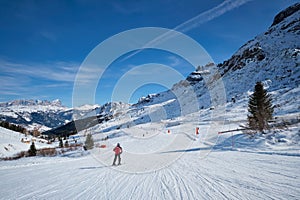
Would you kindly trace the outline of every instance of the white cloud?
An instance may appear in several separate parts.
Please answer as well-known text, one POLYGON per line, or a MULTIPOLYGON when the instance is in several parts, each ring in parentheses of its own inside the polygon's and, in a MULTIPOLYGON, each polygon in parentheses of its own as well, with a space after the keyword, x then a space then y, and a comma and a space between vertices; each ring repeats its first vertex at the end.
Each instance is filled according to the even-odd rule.
POLYGON ((48 31, 41 31, 40 34, 42 37, 48 40, 55 42, 57 40, 57 36, 52 32, 48 31))
MULTIPOLYGON (((177 26, 173 29, 161 35, 145 44, 144 47, 154 46, 172 38, 177 36, 178 34, 179 33, 173 31, 183 32, 183 33, 195 28, 202 24, 203 24, 212 20, 230 11, 243 5, 248 2, 254 0, 225 0, 224 2, 213 8, 207 11, 203 12, 196 16, 188 20, 177 26)), ((131 53, 122 60, 126 60, 137 54, 142 51, 144 50, 142 49, 131 53)))
POLYGON ((181 60, 175 56, 169 56, 168 59, 170 61, 169 65, 172 67, 174 67, 178 66, 182 64, 181 60))
POLYGON ((186 32, 192 29, 197 27, 202 24, 212 20, 234 9, 239 7, 252 0, 225 0, 225 1, 217 6, 194 17, 181 24, 174 28, 174 30, 177 30, 181 32, 186 32))
POLYGON ((25 77, 40 78, 48 80, 56 81, 69 82, 73 82, 75 78, 79 65, 78 63, 69 62, 61 62, 45 63, 47 64, 41 63, 35 63, 23 64, 12 62, 11 62, 4 60, 0 60, 0 70, 2 74, 5 73, 11 75, 9 76, 18 77, 25 77))
POLYGON ((80 85, 80 84, 87 85, 96 85, 101 77, 101 76, 104 71, 106 69, 95 64, 91 64, 87 65, 81 66, 77 73, 76 78, 76 83, 80 85))
POLYGON ((142 3, 144 2, 136 1, 132 2, 124 1, 109 1, 114 10, 122 14, 133 14, 143 12, 146 8, 146 6, 142 3))
POLYGON ((57 88, 58 90, 62 89, 71 88, 75 79, 79 64, 72 62, 65 62, 39 63, 29 63, 23 64, 15 62, 8 61, 2 59, 0 62, 0 77, 1 81, 0 90, 0 95, 5 96, 15 96, 15 98, 25 98, 34 96, 39 95, 46 92, 49 88, 57 88))

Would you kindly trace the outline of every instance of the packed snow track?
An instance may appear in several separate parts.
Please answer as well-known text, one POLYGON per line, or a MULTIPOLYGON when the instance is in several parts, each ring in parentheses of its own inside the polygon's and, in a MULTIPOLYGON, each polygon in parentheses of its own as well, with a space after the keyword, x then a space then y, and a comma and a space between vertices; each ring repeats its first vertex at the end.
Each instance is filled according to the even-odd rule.
POLYGON ((166 168, 148 173, 125 173, 118 169, 126 169, 126 164, 115 167, 106 166, 100 163, 91 155, 75 158, 58 157, 52 158, 27 158, 14 161, 6 161, 0 162, 1 187, 0 188, 1 196, 7 199, 298 199, 300 195, 300 177, 299 173, 300 160, 298 156, 271 155, 236 151, 212 151, 206 158, 199 159, 200 148, 187 152, 178 160, 166 168))

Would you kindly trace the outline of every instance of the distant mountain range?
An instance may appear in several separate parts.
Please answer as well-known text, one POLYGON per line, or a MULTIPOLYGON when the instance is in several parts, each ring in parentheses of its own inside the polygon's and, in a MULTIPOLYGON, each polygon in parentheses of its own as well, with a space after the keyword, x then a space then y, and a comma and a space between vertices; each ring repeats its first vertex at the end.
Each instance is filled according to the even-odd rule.
POLYGON ((84 105, 84 106, 72 109, 73 108, 68 108, 62 105, 60 100, 49 101, 45 100, 15 100, 10 102, 0 103, 0 120, 7 121, 11 123, 18 124, 23 126, 30 130, 36 128, 42 131, 48 130, 56 127, 61 126, 69 122, 74 118, 77 119, 82 117, 99 107, 98 105, 84 105))
POLYGON ((24 106, 50 106, 59 107, 63 107, 60 100, 58 99, 52 101, 44 100, 15 100, 8 102, 0 103, 0 107, 4 107, 19 106, 19 107, 24 106))

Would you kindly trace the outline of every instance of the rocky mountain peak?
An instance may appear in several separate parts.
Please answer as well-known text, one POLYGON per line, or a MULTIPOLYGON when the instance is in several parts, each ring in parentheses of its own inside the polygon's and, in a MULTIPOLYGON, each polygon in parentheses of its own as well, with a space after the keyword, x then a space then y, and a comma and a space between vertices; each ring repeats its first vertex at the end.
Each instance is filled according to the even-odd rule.
POLYGON ((62 104, 60 100, 58 99, 52 101, 44 100, 35 100, 29 99, 31 100, 12 100, 14 101, 0 103, 0 107, 20 106, 53 106, 62 107, 62 104))
POLYGON ((276 15, 271 26, 277 25, 278 24, 284 20, 286 18, 290 16, 296 12, 300 10, 300 3, 297 3, 287 8, 276 15))
POLYGON ((297 3, 281 12, 276 16, 272 25, 266 32, 259 35, 253 39, 249 41, 238 50, 230 59, 226 60, 218 65, 220 69, 222 75, 226 74, 229 71, 235 71, 243 68, 247 66, 256 67, 259 69, 266 68, 267 66, 275 68, 283 67, 292 63, 298 63, 298 59, 300 46, 299 46, 300 22, 300 3, 297 3))

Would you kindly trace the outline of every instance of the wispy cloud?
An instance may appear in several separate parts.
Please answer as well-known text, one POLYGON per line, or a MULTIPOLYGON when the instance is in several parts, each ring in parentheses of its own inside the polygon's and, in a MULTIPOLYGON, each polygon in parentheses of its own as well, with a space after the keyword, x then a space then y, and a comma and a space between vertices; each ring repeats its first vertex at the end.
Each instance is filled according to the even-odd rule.
POLYGON ((217 6, 194 17, 181 24, 174 28, 174 30, 177 30, 181 32, 186 32, 197 27, 202 24, 212 20, 234 9, 239 7, 252 0, 225 0, 225 1, 217 6))
POLYGON ((194 17, 177 26, 171 31, 168 32, 158 37, 151 41, 147 44, 144 46, 148 46, 149 44, 154 45, 162 42, 176 36, 178 34, 177 33, 173 31, 173 30, 181 32, 187 32, 195 28, 220 16, 234 9, 239 7, 252 0, 225 0, 225 1, 217 6, 194 17))
POLYGON ((137 66, 128 71, 127 73, 123 75, 121 79, 127 79, 130 83, 131 81, 135 82, 152 81, 159 81, 163 80, 163 82, 167 82, 171 84, 173 84, 183 79, 184 77, 179 73, 171 67, 170 67, 166 65, 155 63, 148 63, 146 64, 137 66), (168 77, 166 81, 166 78, 166 74, 168 74, 168 77))
POLYGON ((76 79, 76 83, 80 85, 93 85, 97 83, 101 77, 101 75, 104 71, 106 69, 95 64, 86 64, 83 66, 81 66, 77 73, 76 79))
POLYGON ((146 6, 140 1, 136 1, 129 3, 131 2, 125 1, 110 1, 111 6, 115 9, 114 10, 122 14, 132 14, 139 13, 145 10, 146 6))
POLYGON ((28 78, 24 77, 16 77, 14 76, 1 74, 0 77, 1 81, 0 90, 0 94, 2 97, 3 99, 3 96, 14 96, 18 98, 23 96, 26 92, 27 94, 29 93, 28 86, 29 81, 28 78))
POLYGON ((17 77, 21 76, 24 77, 39 78, 47 80, 57 81, 68 82, 73 82, 77 72, 79 65, 78 63, 69 62, 57 62, 49 63, 43 64, 45 63, 34 63, 24 64, 6 61, 7 60, 0 60, 0 70, 2 74, 8 74, 11 76, 17 77))
POLYGON ((33 63, 25 64, 17 63, 1 59, 0 62, 0 77, 1 81, 0 90, 0 95, 5 96, 14 96, 17 98, 22 98, 45 92, 45 89, 57 88, 59 89, 63 88, 72 87, 78 68, 79 64, 71 62, 56 62, 43 64, 41 63, 33 63))
MULTIPOLYGON (((243 5, 248 2, 254 0, 225 0, 224 2, 211 9, 200 14, 188 20, 177 26, 172 30, 169 31, 164 34, 161 35, 144 45, 144 49, 150 46, 152 47, 165 41, 177 36, 178 33, 173 31, 186 32, 187 32, 195 28, 220 16, 230 11, 243 5)), ((133 52, 135 53, 130 54, 122 60, 126 60, 137 54, 142 51, 144 50, 142 49, 138 51, 133 52)))
POLYGON ((182 64, 181 60, 175 56, 169 56, 166 58, 170 61, 169 66, 173 67, 180 66, 178 65, 182 64))
POLYGON ((42 37, 48 40, 55 42, 57 40, 57 36, 52 32, 48 31, 41 31, 40 34, 42 37))

